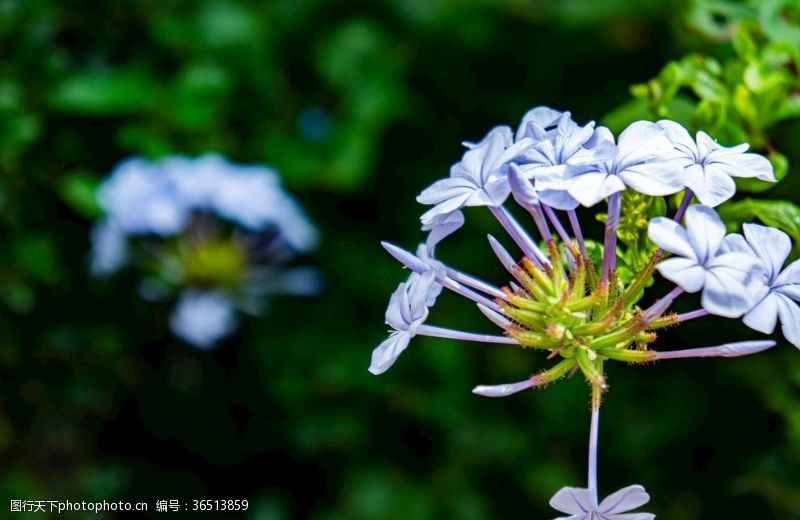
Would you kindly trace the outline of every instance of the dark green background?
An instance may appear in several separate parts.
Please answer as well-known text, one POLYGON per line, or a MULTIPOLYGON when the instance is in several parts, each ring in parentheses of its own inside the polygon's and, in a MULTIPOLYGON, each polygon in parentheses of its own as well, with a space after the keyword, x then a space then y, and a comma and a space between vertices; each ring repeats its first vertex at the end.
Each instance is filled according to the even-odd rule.
MULTIPOLYGON (((629 86, 654 77, 667 61, 696 50, 723 55, 731 50, 686 30, 686 4, 674 1, 580 0, 162 1, 0 0, 0 461, 0 512, 15 499, 129 500, 249 498, 248 519, 440 519, 553 518, 546 501, 562 485, 584 486, 589 392, 580 378, 498 401, 471 395, 473 385, 520 380, 544 364, 542 357, 510 348, 417 338, 391 371, 378 378, 367 373, 370 352, 385 336, 383 314, 389 295, 406 274, 378 245, 383 238, 411 248, 422 239, 415 196, 460 157, 462 140, 478 140, 493 124, 515 124, 528 108, 542 104, 572 111, 578 121, 601 118, 630 99, 629 86), (234 160, 273 164, 322 230, 323 243, 308 261, 319 266, 328 283, 315 299, 275 299, 263 318, 245 320, 238 334, 209 355, 172 340, 165 328, 168 309, 137 298, 134 272, 101 283, 87 275, 88 229, 96 216, 92 188, 124 156, 219 150, 234 160), (309 110, 328 113, 330 128, 301 131, 309 110)), ((600 486, 603 494, 633 483, 645 484, 659 519, 800 519, 800 353, 786 342, 752 359, 687 361, 640 367, 608 366, 610 385, 601 418, 600 486)), ((500 232, 484 210, 467 211, 468 225, 439 248, 443 259, 497 283, 506 282, 484 239, 486 232, 500 232)), ((669 331, 660 339, 662 348, 693 346, 758 336, 731 320, 707 319, 669 331)), ((447 293, 434 308, 429 322, 477 331, 493 329, 472 306, 447 293)), ((798 125, 783 124, 773 132, 791 163, 800 164, 798 125)), ((768 195, 798 201, 795 165, 786 181, 768 195)), ((653 296, 670 290, 658 283, 653 296)), ((685 297, 684 309, 698 305, 685 297)))

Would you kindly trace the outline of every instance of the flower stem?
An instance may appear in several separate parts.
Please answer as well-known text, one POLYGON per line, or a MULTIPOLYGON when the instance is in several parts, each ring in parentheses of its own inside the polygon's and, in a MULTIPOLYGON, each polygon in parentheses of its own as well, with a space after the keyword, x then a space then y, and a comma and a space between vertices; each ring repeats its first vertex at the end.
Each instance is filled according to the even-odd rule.
POLYGON ((676 323, 680 323, 694 319, 704 317, 710 315, 710 312, 704 309, 700 309, 684 313, 678 315, 676 323))
POLYGON ((490 210, 514 241, 526 255, 541 266, 548 262, 546 257, 533 241, 527 233, 507 210, 502 206, 489 206, 490 210))
POLYGON ((666 295, 662 298, 658 300, 647 309, 644 312, 644 318, 647 323, 650 323, 662 316, 669 308, 675 299, 685 291, 680 286, 676 286, 666 295))
POLYGON ((621 196, 621 191, 608 196, 608 212, 606 222, 604 241, 603 263, 602 268, 602 276, 601 280, 608 281, 610 272, 616 267, 616 253, 617 231, 620 216, 621 196))
POLYGON ((601 399, 599 387, 593 386, 592 388, 590 433, 589 442, 588 465, 588 487, 592 495, 595 504, 598 503, 597 463, 598 440, 599 430, 599 412, 601 399))
POLYGON ((684 196, 680 205, 673 219, 677 222, 681 221, 686 210, 690 202, 694 195, 693 190, 686 188, 684 196))
POLYGON ((568 215, 573 232, 578 243, 579 249, 584 259, 587 259, 588 257, 584 239, 576 211, 574 209, 568 211, 568 215))
POLYGON ((471 341, 487 343, 518 344, 518 342, 511 337, 471 333, 454 330, 430 325, 422 324, 416 330, 416 335, 421 335, 467 341, 471 341))
POLYGON ((548 206, 543 204, 542 207, 545 213, 552 223, 563 243, 567 244, 571 243, 571 238, 564 227, 561 223, 558 217, 555 212, 552 208, 548 206))
POLYGON ((546 242, 550 241, 552 237, 549 227, 541 206, 536 205, 531 208, 529 212, 533 218, 534 222, 542 237, 546 242))

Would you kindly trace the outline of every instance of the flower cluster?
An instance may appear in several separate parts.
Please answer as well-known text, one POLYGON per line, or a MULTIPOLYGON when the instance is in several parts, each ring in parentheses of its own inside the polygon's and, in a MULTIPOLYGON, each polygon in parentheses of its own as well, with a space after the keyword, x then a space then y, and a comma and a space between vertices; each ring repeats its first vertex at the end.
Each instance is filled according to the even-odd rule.
POLYGON ((97 199, 105 216, 95 226, 92 233, 92 272, 99 277, 113 274, 129 262, 145 271, 139 290, 147 299, 165 299, 177 296, 177 302, 169 321, 173 333, 197 348, 208 349, 236 329, 236 309, 257 314, 263 306, 265 296, 272 293, 313 294, 319 286, 319 277, 313 269, 302 267, 287 268, 286 264, 298 254, 310 251, 317 244, 317 232, 293 198, 284 191, 275 172, 264 166, 234 164, 217 155, 209 154, 196 158, 170 156, 157 161, 134 158, 122 161, 99 187, 97 199))
POLYGON ((710 314, 739 319, 757 331, 771 334, 780 320, 785 338, 800 347, 800 263, 782 267, 792 247, 789 237, 780 230, 753 223, 743 225, 743 234, 729 234, 714 208, 735 195, 735 178, 754 178, 775 182, 772 164, 760 155, 747 152, 747 143, 725 148, 701 130, 694 138, 675 121, 636 121, 615 137, 606 127, 576 123, 569 113, 538 106, 526 113, 516 131, 506 126, 495 127, 478 143, 464 143, 467 150, 446 179, 438 180, 419 194, 418 202, 432 206, 420 219, 429 238, 413 253, 384 242, 387 251, 413 272, 392 296, 385 318, 393 333, 373 351, 370 371, 377 375, 389 369, 416 334, 486 343, 502 343, 545 353, 555 364, 520 382, 474 387, 474 394, 500 398, 581 372, 592 391, 588 488, 562 488, 550 503, 573 519, 650 519, 651 513, 625 513, 646 503, 649 497, 641 486, 630 486, 598 502, 596 454, 601 396, 608 387, 603 367, 606 362, 648 363, 659 360, 698 357, 733 357, 759 352, 776 345, 771 339, 661 352, 652 347, 661 329, 710 314), (463 225, 465 207, 484 206, 492 213, 522 254, 512 255, 499 240, 489 235, 489 245, 509 277, 508 285, 500 288, 435 259, 436 245, 463 225), (443 287, 468 299, 503 333, 494 335, 462 331, 426 324, 429 311, 443 287), (604 202, 606 209, 604 238, 596 242, 584 237, 577 210, 604 202), (668 294, 646 306, 641 302, 656 273, 676 285, 668 294), (673 301, 683 293, 701 293, 701 308, 680 314, 669 311, 673 301), (529 235, 508 207, 511 198, 530 216, 538 236, 529 235), (624 234, 638 233, 646 251, 628 251, 620 241, 624 234), (618 262, 640 254, 640 268, 624 276, 618 262), (668 216, 664 196, 682 193, 682 203, 668 216), (621 222, 644 222, 643 226, 623 229, 621 222), (651 208, 663 208, 656 216, 651 208))

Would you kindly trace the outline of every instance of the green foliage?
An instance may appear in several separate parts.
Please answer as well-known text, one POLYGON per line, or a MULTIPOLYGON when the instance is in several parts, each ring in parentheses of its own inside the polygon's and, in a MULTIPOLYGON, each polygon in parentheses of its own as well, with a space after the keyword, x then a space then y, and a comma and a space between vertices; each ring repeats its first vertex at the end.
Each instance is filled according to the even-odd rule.
MULTIPOLYGON (((620 218, 617 236, 618 240, 617 261, 618 276, 626 284, 630 283, 638 274, 642 272, 649 262, 655 246, 647 236, 647 230, 650 219, 654 217, 666 215, 667 209, 666 203, 663 197, 651 197, 632 190, 626 190, 622 192, 620 211, 620 218)), ((605 224, 607 214, 597 214, 597 220, 605 224)), ((652 283, 653 279, 651 275, 644 287, 649 287, 652 283)))

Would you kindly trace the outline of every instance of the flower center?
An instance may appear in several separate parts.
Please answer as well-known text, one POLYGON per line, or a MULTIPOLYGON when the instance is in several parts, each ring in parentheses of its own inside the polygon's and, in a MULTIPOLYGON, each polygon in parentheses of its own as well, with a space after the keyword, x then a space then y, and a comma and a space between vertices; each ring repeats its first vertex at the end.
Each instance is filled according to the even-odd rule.
MULTIPOLYGON (((656 330, 677 323, 677 316, 673 314, 663 316, 643 311, 637 305, 662 254, 658 253, 653 255, 645 268, 626 285, 613 273, 608 281, 600 281, 600 276, 590 259, 584 258, 576 248, 567 246, 572 258, 568 276, 564 275, 563 264, 569 260, 561 257, 555 244, 551 241, 549 246, 553 262, 542 269, 525 257, 515 270, 515 277, 519 283, 504 289, 507 301, 497 300, 504 312, 514 322, 505 332, 526 348, 550 350, 552 356, 561 356, 570 370, 581 370, 590 384, 605 390, 607 385, 602 370, 603 360, 610 359, 641 362, 649 360, 653 354, 646 349, 656 338, 656 330)), ((566 368, 564 364, 558 364, 560 372, 566 368)))

